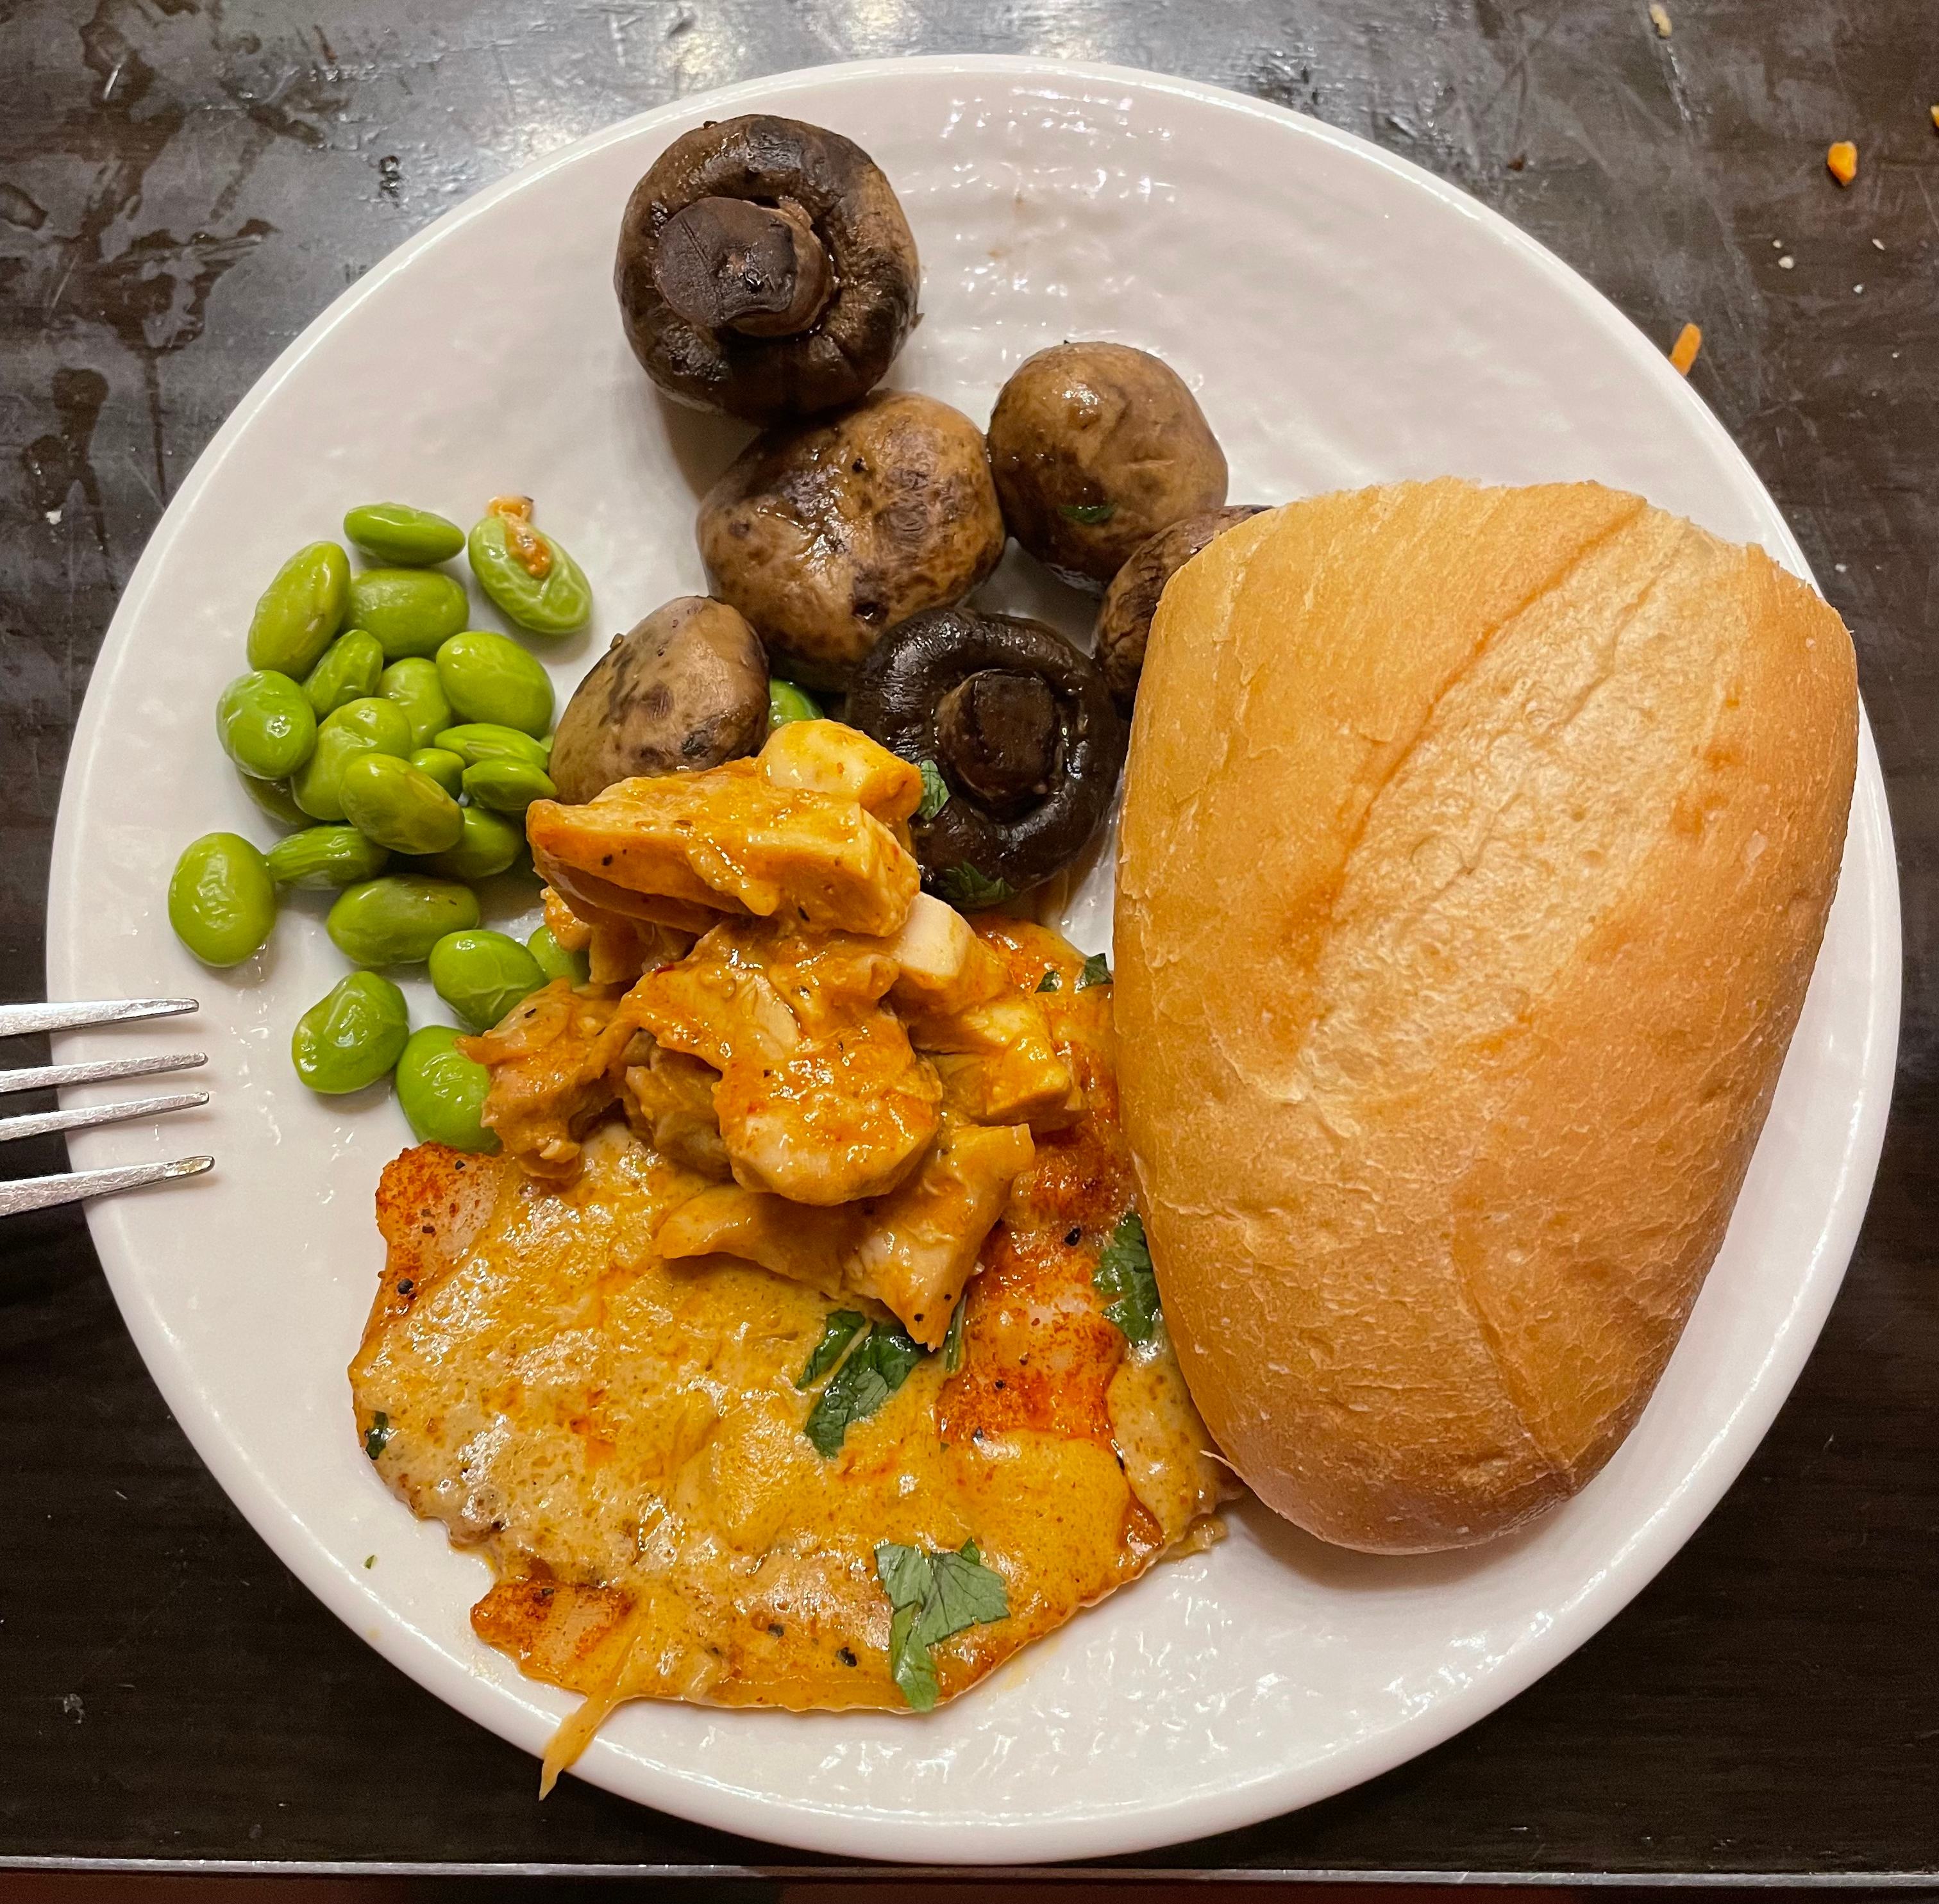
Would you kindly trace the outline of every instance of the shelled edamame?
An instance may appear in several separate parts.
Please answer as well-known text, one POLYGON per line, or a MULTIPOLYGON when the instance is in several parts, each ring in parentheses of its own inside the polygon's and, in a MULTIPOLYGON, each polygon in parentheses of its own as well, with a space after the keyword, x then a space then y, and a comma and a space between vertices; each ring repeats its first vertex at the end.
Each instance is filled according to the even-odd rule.
POLYGON ((446 518, 403 503, 366 503, 345 515, 344 540, 370 564, 358 571, 340 543, 309 543, 279 567, 254 607, 244 642, 248 669, 224 687, 215 708, 217 737, 254 805, 280 833, 266 850, 233 832, 205 834, 184 850, 169 880, 166 909, 177 936, 204 964, 226 968, 250 960, 270 941, 282 891, 333 891, 327 929, 333 943, 356 966, 292 1028, 291 1062, 303 1082, 322 1094, 355 1091, 391 1077, 413 1132, 471 1151, 495 1150, 498 1141, 480 1123, 489 1074, 456 1048, 457 1027, 434 1024, 412 1034, 404 993, 375 968, 427 963, 434 988, 465 1027, 484 1030, 529 993, 560 976, 585 981, 584 955, 565 953, 542 926, 526 944, 482 927, 475 884, 526 865, 522 814, 532 800, 554 794, 548 773, 556 695, 545 668, 518 640, 471 627, 466 584, 443 565, 463 555, 485 596, 518 628, 552 637, 571 632, 589 619, 592 596, 582 570, 550 535, 532 527, 528 499, 496 498, 470 535, 446 518))

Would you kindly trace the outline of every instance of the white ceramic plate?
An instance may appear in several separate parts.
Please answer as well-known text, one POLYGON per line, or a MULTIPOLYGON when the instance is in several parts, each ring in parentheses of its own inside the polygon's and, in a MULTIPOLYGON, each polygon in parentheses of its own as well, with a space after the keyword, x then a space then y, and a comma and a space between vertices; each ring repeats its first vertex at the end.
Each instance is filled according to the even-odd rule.
MULTIPOLYGON (((1317 123, 1205 87, 1122 71, 950 58, 829 68, 681 102, 557 154, 450 214, 367 276, 288 349, 225 425, 164 517, 123 600, 87 695, 56 837, 49 945, 50 996, 197 994, 205 1008, 179 1033, 209 1051, 208 1112, 77 1139, 78 1166, 213 1151, 212 1177, 96 1207, 93 1233, 125 1319, 177 1419, 253 1525, 323 1601, 396 1664, 463 1712, 535 1753, 570 1704, 473 1640, 466 1614, 489 1576, 379 1486, 352 1431, 345 1374, 381 1264, 370 1200, 380 1165, 408 1139, 391 1102, 315 1100, 288 1066, 292 1021, 342 973, 314 907, 293 908, 258 963, 226 976, 195 966, 167 930, 163 888, 181 846, 218 826, 269 838, 214 744, 210 708, 235 671, 252 599, 283 557, 370 497, 406 497, 467 522, 494 492, 528 491, 596 583, 596 634, 548 650, 563 697, 610 633, 704 579, 691 534, 695 497, 744 433, 662 409, 626 349, 608 283, 616 228, 629 187, 674 134, 707 117, 771 108, 839 128, 868 147, 897 186, 922 249, 924 318, 891 378, 984 416, 1010 367, 1063 336, 1116 337, 1158 351, 1195 385, 1230 455, 1234 499, 1267 500, 1442 472, 1505 482, 1597 477, 1806 569, 1797 546, 1745 461, 1659 351, 1582 281, 1496 216, 1423 172, 1317 123)), ((609 1790, 716 1826, 833 1853, 935 1860, 1040 1860, 1126 1852, 1256 1822, 1383 1772, 1488 1713, 1586 1640, 1676 1552, 1740 1469, 1792 1384, 1840 1282, 1873 1179, 1895 1057, 1900 941, 1894 863, 1878 765, 1867 734, 1840 895, 1798 1033, 1728 1239, 1656 1398, 1609 1470, 1576 1500, 1521 1536, 1457 1557, 1376 1560, 1327 1549, 1250 1508, 1222 1548, 1155 1571, 931 1717, 772 1715, 636 1703, 610 1722, 578 1771, 609 1790)), ((1076 602, 1012 558, 993 595, 1084 626, 1076 602)), ((61 1042, 62 1057, 156 1048, 178 1034, 148 1027, 61 1042)), ((1087 947, 1108 935, 1108 871, 1097 871, 1070 917, 1087 947)))

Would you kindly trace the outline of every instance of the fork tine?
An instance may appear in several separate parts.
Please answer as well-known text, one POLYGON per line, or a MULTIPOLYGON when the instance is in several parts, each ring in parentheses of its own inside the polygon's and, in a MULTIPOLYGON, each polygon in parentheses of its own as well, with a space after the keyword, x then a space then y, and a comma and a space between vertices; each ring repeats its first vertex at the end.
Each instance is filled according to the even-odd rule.
POLYGON ((199 1008, 197 1000, 182 999, 149 999, 134 1000, 30 1002, 0 1006, 0 1038, 192 1012, 199 1008))
POLYGON ((198 1066, 207 1062, 205 1053, 188 1053, 148 1057, 110 1060, 0 1072, 0 1095, 32 1090, 61 1087, 105 1080, 135 1077, 198 1066))
POLYGON ((0 1119, 0 1143, 60 1131, 78 1130, 205 1105, 210 1100, 206 1091, 193 1091, 157 1097, 0 1119))
POLYGON ((99 1197, 174 1178, 199 1174, 213 1167, 214 1157, 204 1154, 167 1163, 156 1163, 0 1182, 0 1217, 99 1197))

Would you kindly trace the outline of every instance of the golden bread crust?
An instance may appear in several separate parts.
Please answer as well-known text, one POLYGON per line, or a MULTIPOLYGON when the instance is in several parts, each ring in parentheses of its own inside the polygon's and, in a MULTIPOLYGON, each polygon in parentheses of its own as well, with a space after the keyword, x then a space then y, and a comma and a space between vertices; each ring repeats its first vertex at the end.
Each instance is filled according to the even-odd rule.
POLYGON ((1178 573, 1154 618, 1134 729, 1120 844, 1116 950, 1123 1109, 1169 1325, 1205 1421, 1243 1476, 1279 1511, 1329 1540, 1377 1551, 1460 1547, 1510 1528, 1578 1489, 1606 1460, 1647 1401, 1721 1239, 1797 1018, 1835 886, 1855 763, 1857 696, 1850 639, 1822 599, 1770 562, 1627 496, 1589 483, 1489 490, 1450 479, 1313 498, 1231 529, 1178 573))

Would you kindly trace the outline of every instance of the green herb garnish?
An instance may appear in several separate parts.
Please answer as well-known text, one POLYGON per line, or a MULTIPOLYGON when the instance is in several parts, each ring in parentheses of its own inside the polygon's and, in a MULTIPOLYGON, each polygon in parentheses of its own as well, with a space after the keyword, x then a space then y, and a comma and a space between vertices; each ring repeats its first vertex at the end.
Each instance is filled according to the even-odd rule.
POLYGON ((972 1626, 1002 1620, 1009 1614, 1003 1577, 983 1565, 973 1539, 957 1551, 925 1553, 915 1547, 884 1542, 875 1550, 878 1574, 893 1609, 889 1651, 892 1674, 912 1708, 924 1712, 933 1708, 939 1695, 930 1648, 972 1626))
POLYGON ((926 759, 918 763, 924 791, 915 817, 918 822, 927 823, 934 819, 951 799, 951 793, 936 762, 926 759))
POLYGON ((1046 969, 1035 990, 1037 993, 1052 993, 1059 990, 1061 983, 1058 974, 1053 969, 1046 969))
POLYGON ((942 896, 958 909, 967 911, 992 906, 1014 896, 1014 890, 1000 877, 991 879, 967 862, 944 870, 936 877, 942 896))
POLYGON ((945 1376, 953 1376, 962 1368, 964 1360, 963 1332, 966 1296, 960 1298, 952 1315, 941 1351, 945 1376))
POLYGON ((380 1410, 373 1413, 372 1425, 364 1438, 364 1444, 369 1458, 374 1462, 379 1458, 391 1437, 392 1430, 386 1413, 380 1410))
POLYGON ((1142 1343, 1151 1339, 1160 1314, 1159 1296, 1144 1228, 1136 1210, 1128 1211, 1119 1221, 1102 1252, 1092 1279, 1094 1290, 1108 1298, 1104 1313, 1131 1342, 1142 1343))
POLYGON ((367 1556, 363 1564, 367 1571, 374 1568, 377 1556, 373 1553, 367 1556))
POLYGON ((1076 989, 1082 990, 1101 984, 1110 984, 1114 981, 1106 954, 1099 953, 1091 955, 1086 959, 1076 983, 1076 989))
POLYGON ((826 1319, 823 1334, 794 1383, 797 1390, 805 1390, 834 1366, 854 1335, 865 1325, 866 1317, 858 1311, 839 1310, 831 1312, 826 1319))
POLYGON ((877 1325, 864 1340, 852 1350, 824 1387, 803 1425, 807 1438, 824 1458, 833 1458, 842 1448, 849 1425, 870 1416, 899 1388, 926 1352, 893 1325, 877 1325))
POLYGON ((1085 526, 1099 525, 1110 522, 1116 514, 1117 506, 1115 502, 1108 500, 1101 503, 1061 505, 1058 512, 1068 519, 1085 526))

